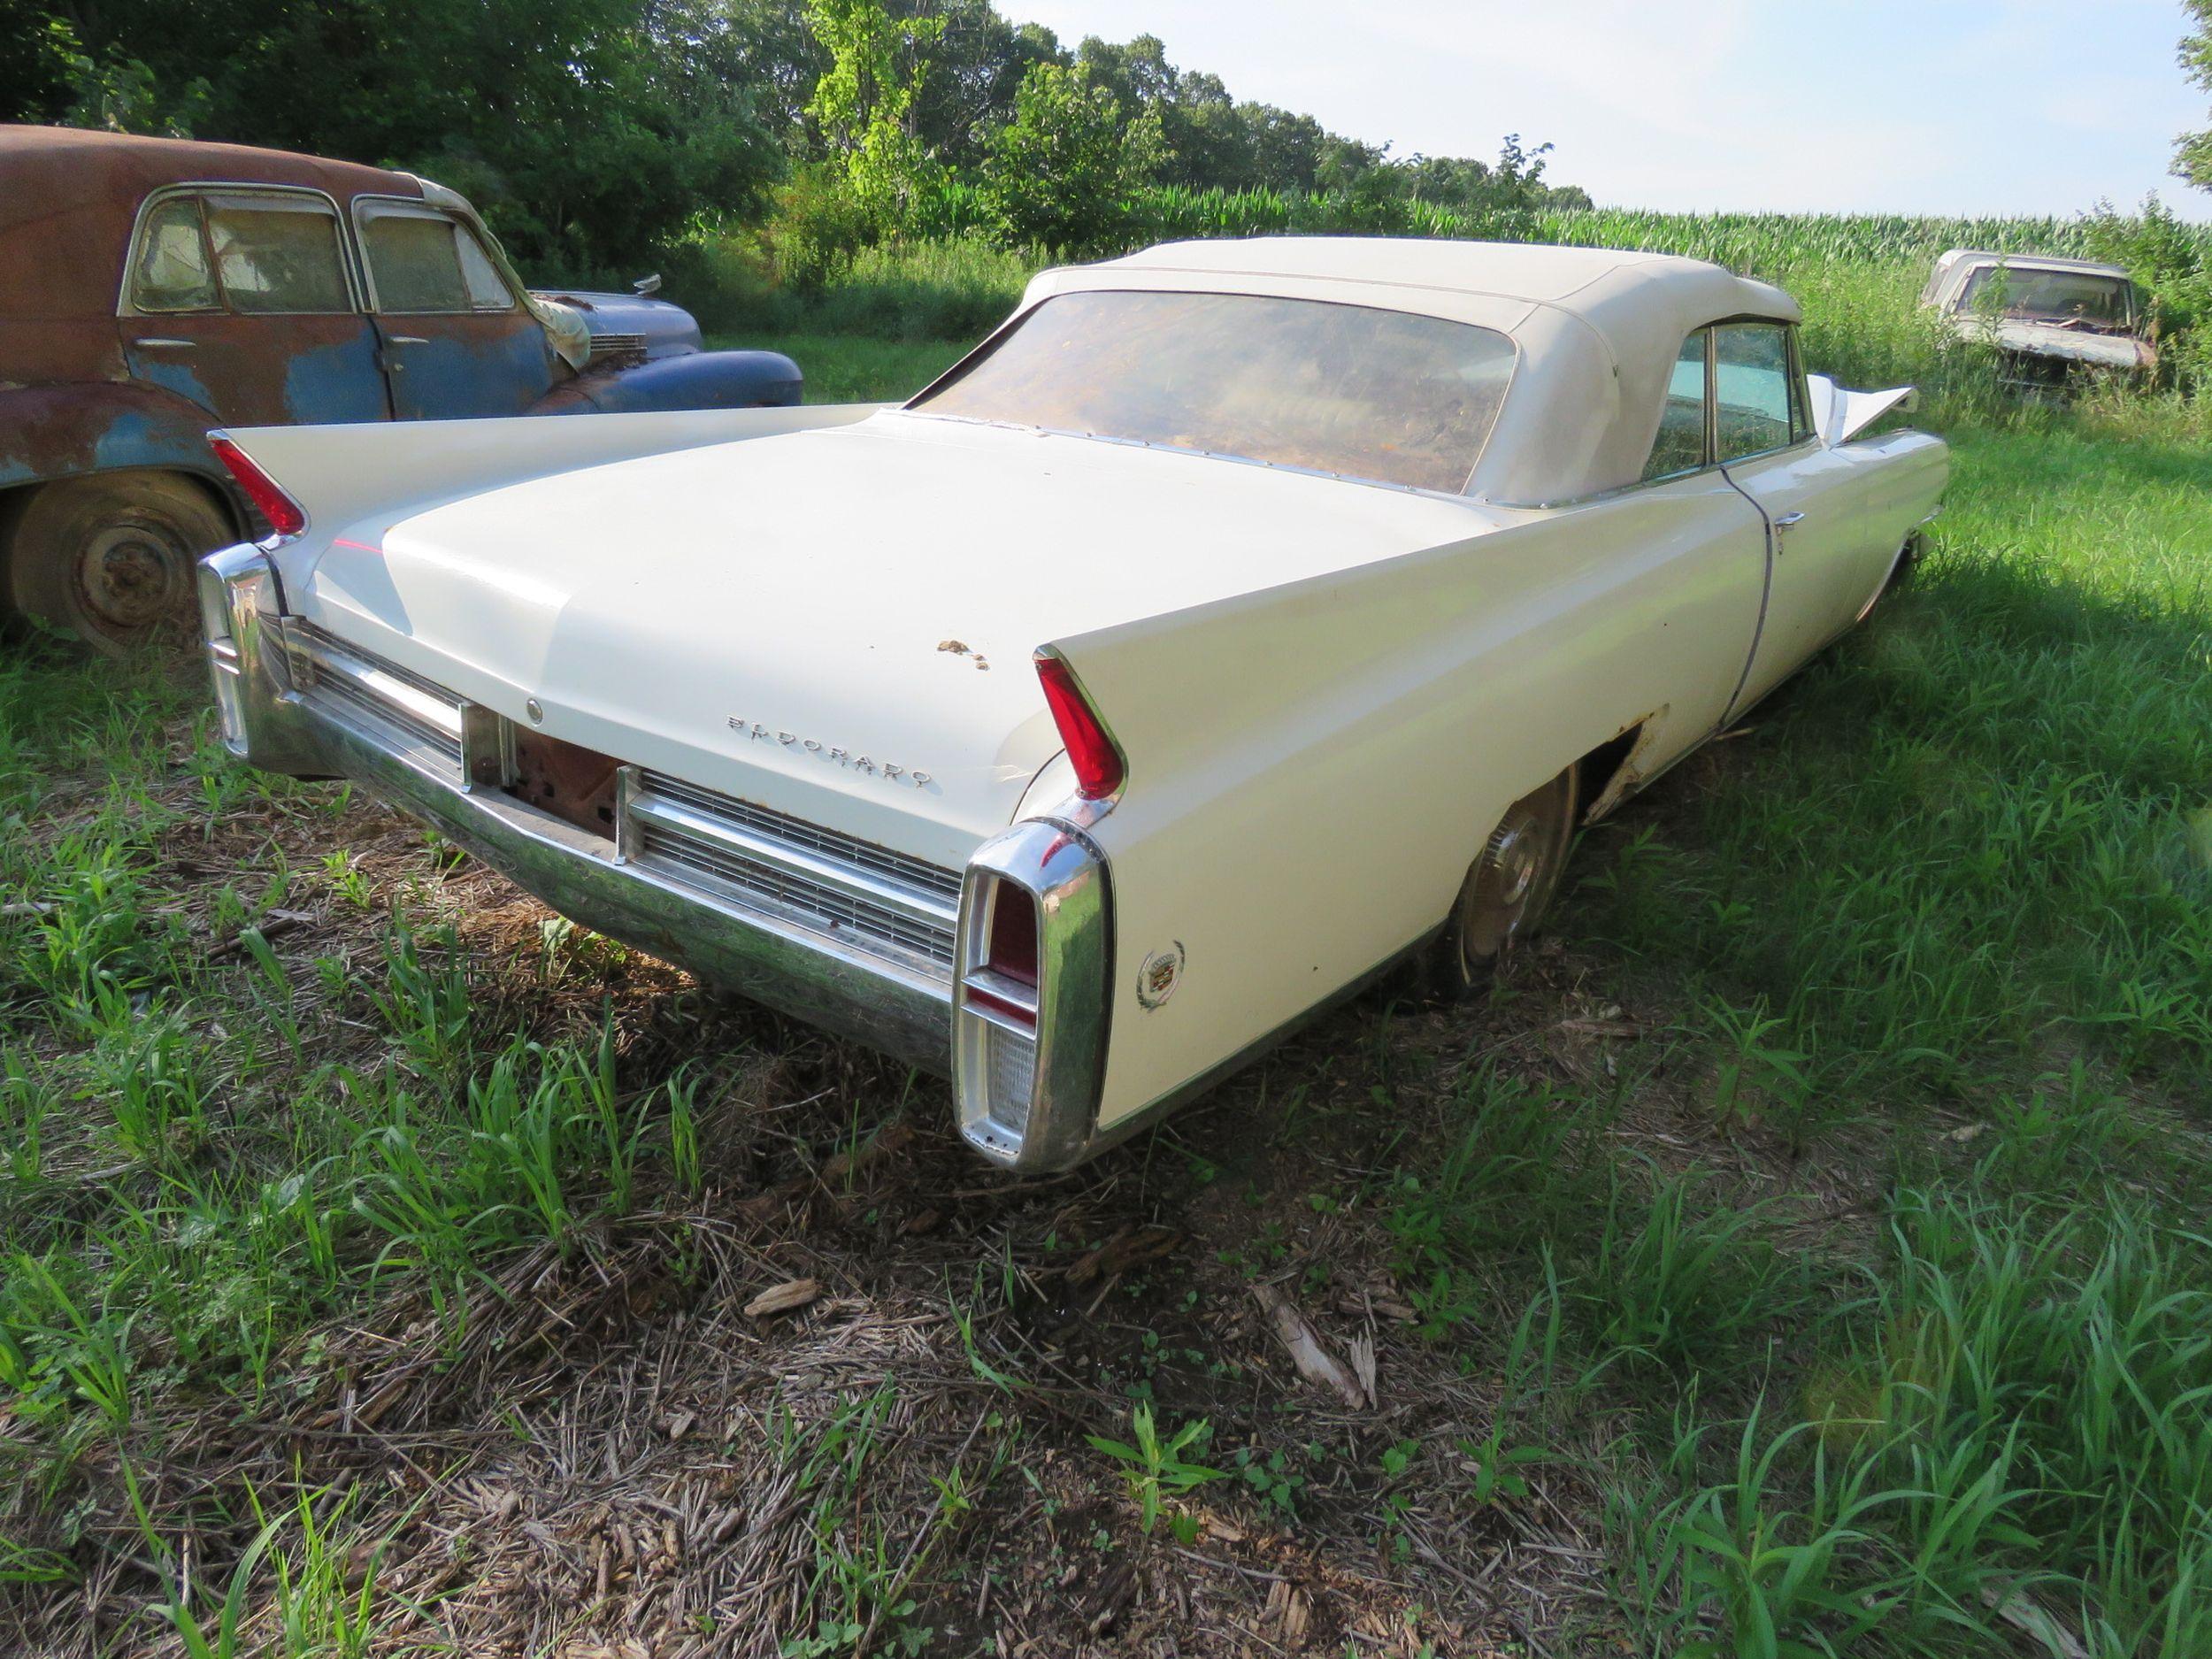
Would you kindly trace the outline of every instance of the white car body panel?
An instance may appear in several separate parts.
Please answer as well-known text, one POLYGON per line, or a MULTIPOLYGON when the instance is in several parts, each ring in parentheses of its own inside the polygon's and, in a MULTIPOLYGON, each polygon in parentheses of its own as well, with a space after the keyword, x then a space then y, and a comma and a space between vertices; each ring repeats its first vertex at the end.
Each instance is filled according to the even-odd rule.
POLYGON ((1047 641, 1478 534, 1496 524, 1479 503, 1153 450, 887 411, 855 424, 719 442, 476 491, 420 511, 357 519, 312 557, 311 579, 294 581, 299 615, 516 719, 535 697, 548 733, 954 867, 1011 818, 1024 791, 1061 743, 1039 699, 1030 654, 1047 641))
MULTIPOLYGON (((1684 333, 1727 318, 1796 319, 1786 296, 1694 262, 1580 250, 1282 241, 1155 250, 1127 261, 1039 276, 1023 310, 1081 287, 1248 292, 1421 311, 1499 328, 1517 350, 1510 390, 1466 495, 1448 495, 1181 451, 902 411, 813 410, 247 432, 232 435, 308 507, 310 533, 270 551, 286 615, 527 729, 950 872, 975 870, 1015 826, 1059 826, 1110 879, 1110 948, 1081 1147, 1096 1147, 1435 933, 1507 805, 1587 757, 1608 756, 1598 812, 1714 734, 1865 612, 1943 489, 1947 451, 1924 434, 1857 436, 1903 398, 1806 383, 1813 434, 1759 457, 1637 484, 1684 333), (1083 801, 1031 661, 1043 649, 1064 659, 1127 762, 1111 800, 1083 801)), ((989 1156, 1039 1166, 971 1133, 989 1156)))

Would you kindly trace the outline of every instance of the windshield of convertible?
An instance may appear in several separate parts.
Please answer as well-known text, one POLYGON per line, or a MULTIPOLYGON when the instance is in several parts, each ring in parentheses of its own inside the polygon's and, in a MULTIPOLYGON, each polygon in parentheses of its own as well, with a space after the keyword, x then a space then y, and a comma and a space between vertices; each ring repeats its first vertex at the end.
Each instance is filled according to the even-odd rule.
POLYGON ((1240 295, 1091 290, 1048 298, 990 347, 909 407, 938 414, 1168 447, 1452 494, 1463 491, 1494 422, 1515 362, 1512 342, 1494 330, 1425 316, 1321 301, 1240 295))

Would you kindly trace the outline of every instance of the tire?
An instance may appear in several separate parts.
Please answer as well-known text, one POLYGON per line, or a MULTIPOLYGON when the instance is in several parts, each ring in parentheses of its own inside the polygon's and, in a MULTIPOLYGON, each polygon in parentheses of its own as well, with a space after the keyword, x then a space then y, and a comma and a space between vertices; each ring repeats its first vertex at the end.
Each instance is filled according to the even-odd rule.
POLYGON ((151 471, 126 471, 58 480, 29 490, 0 523, 8 599, 19 612, 74 635, 109 655, 119 655, 166 637, 182 640, 196 624, 195 566, 198 557, 237 538, 225 508, 206 490, 181 474, 151 471))
POLYGON ((1511 949, 1535 932, 1557 890, 1578 822, 1579 805, 1578 768, 1571 767, 1507 808, 1471 867, 1440 935, 1428 949, 1422 965, 1424 985, 1432 995, 1446 1001, 1465 1000, 1486 987, 1511 949))

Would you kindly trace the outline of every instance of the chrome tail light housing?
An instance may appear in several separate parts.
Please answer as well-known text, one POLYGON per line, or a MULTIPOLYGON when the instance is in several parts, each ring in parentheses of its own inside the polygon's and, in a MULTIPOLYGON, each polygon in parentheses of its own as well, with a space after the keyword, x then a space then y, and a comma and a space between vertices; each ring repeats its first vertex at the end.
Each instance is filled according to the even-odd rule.
POLYGON ((953 1071, 962 1134, 980 1154, 1004 1167, 1023 1171, 1064 1170, 1083 1160, 1094 1141, 1108 1036, 1111 974, 1111 900, 1106 860, 1087 836, 1067 825, 1030 820, 1011 827, 980 848, 965 872, 956 926, 953 1010, 953 1071))
POLYGON ((202 559, 196 575, 200 615, 225 749, 236 757, 248 758, 250 745, 244 678, 251 672, 259 646, 264 592, 274 580, 267 557, 257 547, 242 544, 222 549, 202 559))

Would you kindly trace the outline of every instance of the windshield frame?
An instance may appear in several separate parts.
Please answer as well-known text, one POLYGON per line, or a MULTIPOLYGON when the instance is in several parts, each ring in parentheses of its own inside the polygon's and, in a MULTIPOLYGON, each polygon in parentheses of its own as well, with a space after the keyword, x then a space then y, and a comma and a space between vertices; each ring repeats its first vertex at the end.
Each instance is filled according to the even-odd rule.
POLYGON ((1525 357, 1519 342, 1504 329, 1411 308, 1240 288, 1162 286, 1116 282, 1057 289, 1021 306, 972 350, 896 408, 902 415, 959 425, 1088 441, 1116 447, 1141 449, 1463 503, 1478 500, 1471 490, 1519 385, 1525 357), (1036 311, 1054 299, 1070 295, 1110 294, 1163 294, 1197 297, 1287 300, 1446 322, 1496 336, 1511 354, 1490 422, 1473 454, 1465 480, 1457 490, 1450 490, 1243 454, 1007 419, 948 412, 923 407, 926 401, 955 384, 981 365, 1036 311))

